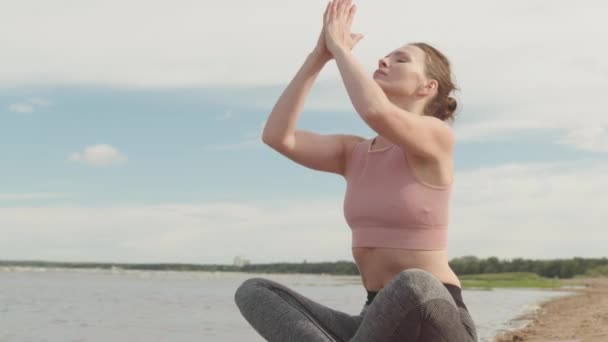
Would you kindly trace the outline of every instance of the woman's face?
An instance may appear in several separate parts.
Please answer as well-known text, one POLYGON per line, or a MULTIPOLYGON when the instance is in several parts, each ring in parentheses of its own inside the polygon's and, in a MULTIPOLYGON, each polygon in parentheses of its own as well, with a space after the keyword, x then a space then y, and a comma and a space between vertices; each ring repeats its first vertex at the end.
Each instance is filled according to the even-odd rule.
POLYGON ((383 58, 379 60, 378 68, 373 75, 373 79, 381 86, 385 93, 400 96, 410 97, 416 94, 420 89, 428 81, 425 75, 425 55, 424 51, 414 45, 405 45, 393 51, 383 58))

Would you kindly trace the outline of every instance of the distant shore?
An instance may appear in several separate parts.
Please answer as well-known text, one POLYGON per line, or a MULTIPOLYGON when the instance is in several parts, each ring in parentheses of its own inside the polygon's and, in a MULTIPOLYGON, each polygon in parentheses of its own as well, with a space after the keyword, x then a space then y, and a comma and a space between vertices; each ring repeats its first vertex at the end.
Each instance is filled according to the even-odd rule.
MULTIPOLYGON (((260 274, 307 274, 337 276, 348 276, 359 277, 358 268, 353 262, 345 261, 318 263, 304 263, 300 264, 290 263, 283 263, 240 266, 235 265, 199 264, 178 264, 174 263, 152 264, 117 263, 91 262, 66 262, 44 261, 14 261, 0 260, 0 269, 18 269, 22 268, 31 269, 94 269, 116 271, 142 271, 187 272, 230 272, 260 274)), ((542 276, 533 272, 513 272, 467 274, 457 274, 463 289, 520 288, 541 288, 545 289, 558 288, 563 285, 559 278, 542 276)))
POLYGON ((540 308, 532 314, 528 314, 517 318, 519 320, 523 319, 531 321, 526 327, 501 334, 495 338, 495 342, 510 342, 515 341, 538 342, 608 342, 608 277, 601 278, 582 278, 564 279, 560 281, 565 285, 583 287, 572 289, 573 294, 546 301, 540 304, 540 308))

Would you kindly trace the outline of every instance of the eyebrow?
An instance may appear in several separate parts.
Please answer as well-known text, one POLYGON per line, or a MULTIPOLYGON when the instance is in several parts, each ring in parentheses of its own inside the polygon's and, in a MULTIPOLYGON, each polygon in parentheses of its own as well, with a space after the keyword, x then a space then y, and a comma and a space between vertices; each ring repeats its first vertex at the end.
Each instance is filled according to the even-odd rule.
MULTIPOLYGON (((399 50, 398 50, 394 52, 395 55, 401 55, 405 56, 409 58, 411 58, 409 54, 403 51, 399 50)), ((394 54, 392 53, 390 53, 386 56, 390 56, 388 55, 394 54)))

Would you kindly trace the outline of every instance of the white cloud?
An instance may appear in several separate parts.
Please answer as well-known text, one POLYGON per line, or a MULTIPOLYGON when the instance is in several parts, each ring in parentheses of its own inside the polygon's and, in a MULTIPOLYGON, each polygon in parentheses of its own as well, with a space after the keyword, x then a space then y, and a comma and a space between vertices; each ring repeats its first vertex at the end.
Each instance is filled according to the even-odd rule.
MULTIPOLYGON (((28 259, 151 262, 231 263, 237 254, 256 262, 289 261, 299 262, 303 259, 318 261, 352 260, 350 245, 350 230, 344 221, 341 195, 324 198, 281 199, 276 201, 230 202, 190 204, 134 205, 96 207, 56 205, 49 207, 0 208, 0 248, 5 259, 28 259)), ((605 206, 608 201, 608 164, 558 163, 540 164, 511 164, 456 173, 449 230, 450 258, 463 255, 534 258, 600 257, 605 255, 605 243, 608 239, 608 231, 604 228, 608 218, 605 206)))
POLYGON ((455 180, 457 188, 452 215, 451 235, 454 239, 452 245, 458 254, 466 254, 467 250, 479 255, 547 257, 596 256, 606 255, 604 243, 608 238, 605 223, 608 217, 605 207, 608 202, 608 180, 605 176, 608 171, 608 163, 569 163, 557 162, 545 164, 512 164, 477 170, 459 174, 455 180))
POLYGON ((558 142, 562 144, 573 146, 579 149, 594 152, 608 152, 608 123, 603 125, 591 125, 578 128, 571 130, 563 139, 558 142))
POLYGON ((50 199, 56 199, 65 197, 65 194, 51 193, 0 193, 0 201, 25 201, 29 200, 50 199))
POLYGON ((49 101, 44 99, 38 98, 31 98, 26 101, 29 103, 18 103, 12 104, 8 106, 9 111, 19 113, 30 113, 34 112, 35 108, 35 106, 47 106, 51 103, 49 101))
POLYGON ((234 118, 234 114, 231 111, 227 110, 222 114, 216 117, 217 120, 221 121, 228 120, 234 118))
POLYGON ((19 113, 32 113, 34 110, 33 106, 26 104, 16 103, 18 104, 12 104, 8 106, 9 111, 19 113))
POLYGON ((40 98, 32 98, 27 101, 35 105, 42 106, 46 106, 50 105, 50 101, 40 98))
MULTIPOLYGON (((294 1, 266 0, 262 2, 239 1, 227 3, 180 0, 168 3, 134 0, 126 3, 118 0, 90 0, 74 6, 57 6, 32 0, 23 0, 6 7, 0 17, 5 28, 0 36, 19 31, 19 40, 5 39, 7 66, 0 74, 5 85, 11 81, 26 82, 94 82, 126 84, 138 86, 204 85, 252 85, 286 83, 315 45, 321 27, 326 1, 294 1), (26 15, 50 33, 43 36, 21 19, 26 15), (29 10, 34 4, 41 10, 34 12, 29 10), (133 25, 133 17, 138 17, 138 25, 133 25), (111 27, 107 25, 108 19, 114 20, 111 27), (148 11, 140 12, 145 4, 148 11), (168 23, 159 27, 158 22, 168 23), (80 30, 72 29, 77 24, 80 30)), ((416 13, 433 13, 433 24, 429 25, 428 16, 412 14, 411 4, 396 0, 386 0, 381 3, 354 1, 359 8, 352 30, 367 35, 355 49, 365 66, 372 72, 379 57, 400 44, 411 41, 427 40, 442 46, 456 63, 458 75, 468 78, 495 78, 519 70, 523 72, 544 67, 538 63, 545 60, 549 64, 566 56, 586 62, 588 57, 604 60, 601 56, 607 52, 605 45, 594 43, 604 34, 602 18, 608 8, 604 1, 586 0, 576 4, 566 1, 554 1, 551 6, 525 0, 514 1, 504 4, 479 0, 457 3, 446 1, 430 4, 417 4, 416 13), (579 49, 563 44, 564 39, 576 38, 579 49), (532 46, 534 53, 524 53, 532 46), (518 22, 517 28, 512 25, 516 18, 518 22)), ((335 68, 331 68, 332 79, 340 75, 335 68)), ((519 71, 510 78, 521 81, 519 71)), ((501 88, 496 84, 488 84, 492 88, 501 88)))
POLYGON ((128 159, 125 155, 121 154, 117 149, 110 145, 106 144, 99 144, 91 146, 87 146, 83 152, 73 153, 68 159, 75 162, 81 162, 96 166, 105 166, 126 163, 128 159))
POLYGON ((264 143, 262 142, 262 138, 263 131, 266 121, 264 120, 259 127, 259 131, 248 131, 243 134, 242 140, 234 143, 222 144, 211 144, 204 147, 205 149, 210 150, 215 150, 219 151, 228 150, 234 150, 236 151, 248 149, 255 149, 265 147, 264 143))
POLYGON ((99 207, 57 206, 42 208, 0 208, 0 246, 6 259, 24 259, 39 258, 51 260, 106 260, 140 262, 161 262, 232 263, 234 256, 241 255, 257 262, 273 260, 331 260, 337 255, 348 258, 350 250, 348 246, 349 232, 342 222, 338 201, 304 200, 290 200, 270 205, 261 202, 247 203, 173 204, 142 206, 138 205, 99 207))
MULTIPOLYGON (((69 6, 60 6, 35 0, 22 0, 6 6, 0 14, 0 40, 4 42, 3 63, 0 67, 0 84, 8 85, 86 83, 141 87, 204 86, 226 90, 222 93, 210 91, 214 101, 267 109, 273 105, 314 46, 320 30, 326 1, 303 1, 287 2, 278 0, 222 2, 181 0, 151 3, 147 1, 92 0, 69 6), (45 35, 39 35, 39 26, 45 30, 45 35)), ((381 2, 355 1, 359 9, 352 30, 366 35, 353 51, 370 76, 376 66, 379 57, 407 42, 426 41, 436 46, 450 58, 461 93, 462 112, 457 128, 462 139, 498 139, 529 130, 555 130, 565 134, 561 142, 577 148, 605 151, 601 135, 585 135, 583 144, 574 128, 583 120, 592 126, 608 124, 603 96, 608 84, 608 45, 596 43, 604 40, 608 3, 599 0, 553 1, 550 6, 539 0, 522 0, 503 2, 476 0, 461 2, 446 1, 412 4, 398 0, 386 0, 381 2), (416 15, 411 13, 432 13, 432 20, 426 15, 416 15)), ((305 106, 305 110, 341 111, 351 113, 353 109, 334 61, 330 61, 321 72, 305 106)), ((13 109, 27 112, 29 108, 22 104, 13 109)))

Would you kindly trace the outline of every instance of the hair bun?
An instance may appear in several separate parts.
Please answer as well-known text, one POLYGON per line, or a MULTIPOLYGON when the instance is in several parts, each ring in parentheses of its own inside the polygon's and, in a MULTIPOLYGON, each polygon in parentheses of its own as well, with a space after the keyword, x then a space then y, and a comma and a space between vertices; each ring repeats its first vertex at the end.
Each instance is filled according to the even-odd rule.
POLYGON ((445 104, 445 116, 448 117, 448 118, 453 116, 455 111, 456 111, 457 105, 457 100, 454 98, 450 96, 447 96, 445 104))

